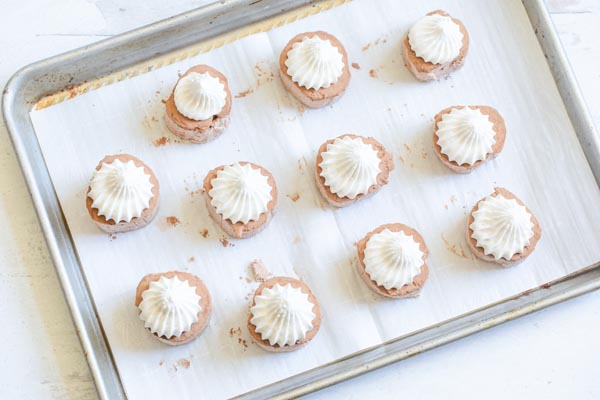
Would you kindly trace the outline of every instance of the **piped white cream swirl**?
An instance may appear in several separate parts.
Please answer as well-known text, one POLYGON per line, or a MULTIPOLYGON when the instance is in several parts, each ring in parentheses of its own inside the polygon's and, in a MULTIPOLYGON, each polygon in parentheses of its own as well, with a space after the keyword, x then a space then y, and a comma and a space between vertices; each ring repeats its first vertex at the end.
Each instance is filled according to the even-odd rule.
POLYGON ((305 339, 307 334, 313 327, 313 320, 315 316, 313 310, 314 304, 309 300, 309 296, 299 288, 295 288, 289 283, 284 285, 276 284, 271 288, 264 288, 259 296, 255 296, 255 305, 251 307, 250 312, 252 316, 250 321, 256 328, 256 332, 260 334, 262 339, 268 341, 272 346, 276 344, 280 346, 293 345, 298 341, 305 339))
POLYGON ((195 120, 205 120, 211 118, 216 115, 222 110, 226 103, 227 94, 224 85, 220 82, 219 78, 211 76, 208 72, 201 73, 191 72, 180 79, 175 88, 174 93, 174 100, 177 110, 187 118, 195 120))
POLYGON ((272 199, 271 192, 272 188, 268 181, 268 177, 262 174, 260 169, 254 167, 250 164, 245 164, 235 163, 217 172, 217 177, 211 180, 212 189, 208 192, 211 198, 211 205, 216 208, 216 212, 222 215, 224 219, 229 219, 233 223, 241 222, 245 224, 252 220, 258 220, 261 214, 268 211, 268 204, 272 199))
POLYGON ((459 56, 462 45, 463 34, 460 30, 460 26, 456 23, 450 17, 437 14, 432 14, 422 18, 415 23, 410 30, 408 36, 410 46, 417 56, 422 58, 424 61, 436 64, 445 64, 451 62, 459 56))
POLYGON ((296 42, 289 51, 285 63, 288 74, 294 82, 309 89, 318 90, 322 88, 326 88, 335 83, 339 79, 343 72, 344 64, 343 57, 337 47, 332 44, 330 40, 326 39, 324 40, 315 35, 311 37, 304 37, 300 42, 296 42))
POLYGON ((371 279, 381 286, 388 290, 393 289, 401 289, 404 285, 412 283, 415 277, 420 274, 423 263, 423 253, 420 249, 419 243, 414 240, 412 236, 406 235, 403 231, 395 232, 388 229, 385 229, 380 232, 371 236, 365 247, 364 258, 365 270, 371 279))
POLYGON ((169 278, 162 276, 158 280, 151 282, 148 289, 142 293, 142 300, 139 305, 140 315, 140 319, 145 322, 144 326, 150 330, 154 334, 168 338, 181 336, 181 334, 191 329, 192 324, 198 321, 198 313, 203 310, 200 305, 201 298, 196 292, 196 288, 189 285, 188 281, 182 281, 176 276, 169 278))
POLYGON ((322 160, 319 166, 322 169, 320 174, 325 180, 325 186, 329 187, 330 191, 340 197, 346 197, 353 199, 360 194, 366 194, 371 186, 377 184, 377 176, 381 172, 380 165, 381 160, 378 156, 378 152, 370 144, 366 143, 360 138, 353 138, 346 136, 342 138, 336 138, 333 143, 327 145, 326 151, 321 153, 322 160))
POLYGON ((153 196, 152 190, 154 186, 151 181, 151 176, 146 173, 143 167, 137 167, 132 159, 124 163, 116 159, 110 163, 103 163, 99 170, 95 171, 90 184, 91 191, 87 194, 93 200, 92 207, 98 209, 98 215, 104 216, 106 220, 112 220, 118 223, 122 221, 129 222, 136 217, 140 217, 143 211, 150 206, 150 201, 153 196))
POLYGON ((476 242, 477 247, 483 248, 486 255, 491 255, 497 260, 502 258, 509 260, 515 255, 523 252, 533 236, 533 223, 531 217, 525 206, 521 205, 514 199, 508 199, 499 194, 495 196, 489 196, 478 203, 478 210, 472 213, 474 221, 469 227, 473 232, 471 236, 476 242))
POLYGON ((437 142, 441 149, 441 153, 447 155, 449 160, 455 162, 460 165, 465 164, 471 165, 480 160, 485 160, 487 154, 492 153, 494 144, 496 143, 493 125, 488 116, 484 114, 478 109, 473 109, 469 107, 464 107, 460 109, 454 107, 450 112, 443 115, 441 120, 437 125, 437 130, 436 134, 438 138, 437 142))

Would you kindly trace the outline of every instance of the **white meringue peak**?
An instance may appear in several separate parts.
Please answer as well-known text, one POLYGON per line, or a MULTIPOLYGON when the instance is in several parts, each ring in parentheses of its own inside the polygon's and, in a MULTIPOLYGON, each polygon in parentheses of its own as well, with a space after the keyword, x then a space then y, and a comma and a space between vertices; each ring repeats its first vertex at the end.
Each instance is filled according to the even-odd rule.
POLYGON ((437 14, 432 14, 422 18, 415 23, 410 30, 408 36, 410 46, 417 56, 422 58, 425 62, 429 62, 435 64, 445 64, 451 62, 459 56, 462 45, 463 35, 458 24, 453 21, 451 17, 437 14))
POLYGON ((259 296, 255 296, 255 304, 250 311, 252 316, 250 321, 256 328, 256 332, 260 334, 262 339, 268 341, 271 346, 276 344, 280 346, 293 345, 298 341, 305 339, 307 334, 313 327, 313 321, 315 317, 313 310, 314 305, 310 300, 308 294, 302 292, 300 288, 294 288, 290 283, 284 285, 276 284, 271 288, 264 288, 259 296))
POLYGON ((262 174, 260 169, 248 163, 243 165, 239 163, 234 163, 218 171, 216 178, 212 179, 211 183, 212 189, 208 192, 211 198, 211 204, 223 218, 228 219, 233 223, 241 222, 245 224, 252 220, 258 220, 261 214, 268 211, 268 205, 272 198, 271 192, 272 188, 268 181, 268 177, 262 174))
POLYGON ((176 276, 169 278, 162 276, 156 281, 150 282, 149 288, 142 293, 142 300, 139 305, 140 315, 140 319, 145 322, 144 326, 157 336, 169 338, 181 336, 184 332, 189 331, 194 323, 198 321, 198 313, 203 310, 200 305, 201 296, 198 295, 195 287, 189 285, 187 280, 182 281, 176 276))
POLYGON ((478 210, 472 213, 474 221, 469 227, 473 232, 471 236, 476 242, 477 247, 483 248, 485 255, 491 255, 497 260, 502 258, 509 260, 516 254, 523 253, 534 234, 532 216, 525 206, 521 205, 514 199, 509 199, 499 194, 495 196, 488 196, 478 203, 478 210))
POLYGON ((306 36, 301 41, 294 44, 288 53, 285 63, 288 74, 294 82, 309 89, 317 90, 328 87, 335 83, 343 73, 344 65, 343 57, 338 48, 332 44, 330 40, 326 39, 324 40, 316 35, 310 37, 306 36))
POLYGON ((112 219, 116 224, 123 221, 130 222, 133 218, 140 217, 143 211, 150 206, 150 201, 153 196, 152 190, 154 186, 151 180, 151 176, 146 173, 143 166, 137 167, 132 159, 124 163, 119 158, 110 163, 103 163, 98 171, 96 170, 91 181, 88 196, 93 200, 92 207, 98 209, 98 215, 104 216, 107 221, 112 219))
POLYGON ((377 176, 381 172, 380 161, 377 150, 371 145, 363 142, 362 138, 354 138, 346 136, 341 138, 336 138, 333 143, 327 145, 326 151, 321 153, 322 160, 319 166, 322 169, 320 174, 325 180, 325 186, 329 187, 330 191, 340 197, 346 197, 353 200, 358 195, 368 193, 370 187, 377 184, 377 176))
POLYGON ((465 164, 472 165, 478 161, 485 160, 488 154, 493 152, 493 146, 496 142, 495 137, 494 125, 490 120, 488 115, 483 114, 480 109, 468 107, 459 108, 453 108, 450 112, 443 115, 441 120, 437 125, 437 129, 436 134, 438 138, 437 143, 441 147, 441 152, 447 156, 450 161, 454 161, 459 165, 465 164))
POLYGON ((414 240, 412 236, 406 235, 403 231, 395 232, 386 228, 380 232, 372 235, 367 242, 364 254, 364 258, 365 270, 371 279, 381 286, 388 290, 392 289, 396 289, 400 290, 404 285, 412 283, 415 277, 420 274, 421 268, 424 264, 423 258, 424 254, 420 249, 419 243, 414 240))
POLYGON ((226 103, 226 99, 227 95, 224 84, 220 82, 219 78, 211 76, 208 72, 201 73, 191 72, 180 79, 175 88, 174 93, 174 100, 177 110, 186 117, 193 120, 206 120, 216 115, 222 110, 226 103))

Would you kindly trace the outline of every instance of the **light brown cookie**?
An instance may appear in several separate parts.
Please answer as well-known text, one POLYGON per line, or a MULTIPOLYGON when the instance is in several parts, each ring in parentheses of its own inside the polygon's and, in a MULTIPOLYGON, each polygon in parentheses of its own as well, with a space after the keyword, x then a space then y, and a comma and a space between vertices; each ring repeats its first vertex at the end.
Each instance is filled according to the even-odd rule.
MULTIPOLYGON (((402 44, 402 54, 405 64, 412 74, 420 81, 429 81, 436 80, 445 75, 459 68, 463 65, 468 52, 470 39, 467 29, 461 21, 455 18, 451 18, 455 23, 459 25, 461 33, 463 34, 462 45, 458 56, 450 62, 443 64, 436 64, 424 61, 423 58, 417 56, 410 46, 408 33, 402 44)), ((449 16, 449 14, 442 10, 437 10, 426 14, 431 15, 437 14, 445 16, 449 16)))
POLYGON ((212 200, 210 193, 212 186, 211 181, 217 177, 217 173, 226 166, 221 166, 209 171, 203 182, 203 186, 205 194, 206 205, 211 217, 222 229, 226 233, 230 236, 238 239, 251 237, 262 231, 271 220, 276 211, 278 202, 278 191, 274 177, 270 172, 261 166, 250 162, 239 162, 240 165, 250 164, 252 167, 260 170, 262 175, 268 178, 267 182, 271 187, 271 201, 267 204, 268 211, 261 214, 258 220, 252 220, 245 224, 241 222, 233 223, 231 220, 223 218, 221 214, 217 213, 216 208, 211 204, 212 200))
POLYGON ((197 65, 189 69, 178 79, 177 84, 184 77, 193 72, 201 74, 207 72, 213 77, 217 77, 224 86, 226 93, 226 103, 218 114, 209 119, 203 120, 195 120, 188 118, 179 112, 175 104, 174 97, 175 85, 165 105, 165 121, 169 130, 176 136, 194 143, 204 143, 214 139, 219 136, 228 125, 232 102, 232 98, 228 84, 228 80, 222 73, 207 65, 197 65))
POLYGON ((524 252, 513 255, 509 260, 502 258, 496 260, 493 255, 486 255, 483 248, 477 246, 477 241, 472 237, 473 231, 470 226, 474 221, 473 213, 478 210, 479 203, 485 199, 485 197, 479 200, 474 206, 469 214, 466 232, 467 241, 469 248, 476 257, 484 261, 493 262, 499 264, 503 267, 508 267, 513 266, 519 263, 529 256, 534 250, 541 237, 542 230, 538 220, 530 209, 515 195, 506 189, 497 186, 494 191, 490 196, 495 197, 499 195, 508 199, 515 199, 519 205, 526 207, 527 211, 531 216, 531 220, 533 223, 533 236, 530 240, 530 244, 526 246, 524 252))
POLYGON ((397 223, 382 225, 369 233, 357 243, 358 262, 356 264, 356 269, 359 275, 370 289, 376 293, 386 297, 395 298, 402 298, 417 297, 420 291, 428 277, 429 271, 426 261, 429 251, 423 238, 416 230, 406 225, 397 223), (411 284, 407 284, 398 289, 394 288, 388 289, 382 286, 378 285, 376 281, 372 280, 366 270, 366 265, 364 264, 365 252, 368 241, 372 236, 381 232, 386 229, 388 229, 393 232, 404 232, 407 236, 411 236, 419 245, 421 252, 423 252, 423 265, 419 274, 415 276, 411 284))
POLYGON ((287 352, 295 350, 301 347, 313 339, 320 328, 322 317, 319 304, 315 296, 306 284, 302 281, 297 279, 286 277, 273 277, 262 283, 257 289, 254 294, 251 309, 256 303, 256 297, 260 295, 265 288, 271 288, 277 284, 283 285, 290 284, 295 288, 300 288, 303 293, 307 294, 310 302, 314 305, 313 310, 315 316, 312 322, 312 329, 306 333, 306 337, 302 340, 297 341, 294 345, 287 345, 281 346, 277 344, 271 345, 268 340, 263 340, 261 334, 256 331, 256 326, 251 321, 253 315, 249 311, 247 326, 252 339, 258 346, 267 351, 274 352, 287 352))
POLYGON ((171 272, 158 273, 145 275, 138 284, 136 291, 135 302, 135 306, 138 307, 142 301, 142 295, 149 287, 151 282, 157 281, 162 277, 171 278, 176 277, 180 280, 187 281, 190 286, 195 287, 197 293, 200 297, 199 304, 201 308, 197 315, 199 320, 191 325, 191 329, 182 333, 180 336, 168 338, 155 334, 151 332, 153 336, 162 342, 171 345, 180 345, 185 344, 193 340, 201 334, 208 324, 212 313, 212 305, 210 293, 200 278, 190 273, 177 271, 169 271, 171 272))
POLYGON ((128 154, 108 155, 100 161, 96 168, 96 172, 100 169, 104 163, 110 164, 117 159, 124 163, 132 160, 137 167, 143 167, 146 174, 150 176, 150 181, 153 185, 152 192, 153 196, 150 200, 149 207, 145 209, 139 217, 135 217, 129 222, 124 221, 116 222, 112 219, 108 220, 105 217, 98 214, 98 209, 91 207, 94 201, 89 195, 92 186, 88 186, 86 194, 86 207, 90 216, 96 225, 102 230, 109 233, 120 233, 135 230, 143 227, 150 223, 155 217, 158 211, 159 207, 160 188, 159 183, 152 169, 136 157, 128 154))
POLYGON ((387 151, 381 143, 371 137, 364 137, 352 134, 345 134, 327 141, 321 145, 317 153, 315 169, 315 176, 318 189, 325 200, 331 205, 335 207, 343 207, 348 206, 364 198, 368 197, 377 192, 380 188, 388 183, 390 173, 394 168, 394 164, 392 156, 387 151), (378 152, 378 156, 380 160, 380 172, 377 176, 377 183, 369 188, 367 193, 358 195, 353 199, 346 197, 340 197, 330 191, 329 187, 325 185, 325 178, 321 176, 322 169, 320 165, 323 160, 322 153, 327 151, 327 146, 333 143, 335 139, 349 137, 354 139, 359 138, 365 143, 370 145, 378 152))
POLYGON ((343 95, 349 83, 351 77, 346 50, 340 41, 334 36, 326 32, 320 31, 302 33, 297 35, 291 39, 282 51, 279 59, 280 75, 281 80, 284 86, 292 95, 309 108, 320 108, 329 105, 343 95), (332 45, 336 47, 342 55, 344 64, 342 74, 335 83, 326 88, 314 89, 309 89, 294 82, 288 73, 288 69, 285 63, 288 57, 288 53, 292 48, 294 44, 300 42, 306 37, 311 38, 317 36, 321 39, 330 41, 332 45))
POLYGON ((436 115, 434 120, 433 143, 434 152, 446 167, 458 173, 468 173, 480 165, 495 158, 503 149, 506 138, 506 125, 504 120, 500 113, 494 108, 487 106, 459 106, 461 105, 447 108, 441 111, 436 115), (484 160, 479 160, 472 164, 463 164, 459 165, 457 162, 449 160, 447 155, 441 152, 441 146, 438 144, 439 138, 437 134, 438 130, 438 125, 445 114, 449 114, 454 109, 461 109, 467 107, 474 110, 479 109, 483 115, 487 115, 490 121, 493 125, 495 143, 492 147, 492 152, 488 153, 484 160))

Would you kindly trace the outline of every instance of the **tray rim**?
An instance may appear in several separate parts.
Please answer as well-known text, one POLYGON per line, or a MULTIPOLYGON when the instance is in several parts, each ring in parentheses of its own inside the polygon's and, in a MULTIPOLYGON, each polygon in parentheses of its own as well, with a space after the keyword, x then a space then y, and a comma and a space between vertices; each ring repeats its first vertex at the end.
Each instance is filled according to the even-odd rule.
MULTIPOLYGON (((343 3, 348 0, 230 0, 208 5, 93 44, 28 65, 14 74, 5 87, 2 97, 3 116, 28 187, 65 296, 100 397, 104 399, 127 398, 84 275, 80 268, 76 250, 43 159, 29 113, 47 94, 62 93, 46 106, 92 89, 151 70, 148 62, 162 58, 159 66, 175 62, 214 47, 202 46, 203 42, 217 35, 230 34, 220 45, 247 35, 271 28, 343 3), (182 34, 184 28, 203 21, 208 28, 186 36, 186 40, 157 53, 158 44, 182 34), (127 54, 136 42, 141 42, 139 51, 126 62, 116 60, 116 54, 127 54), (97 56, 109 63, 100 68, 86 69, 85 61, 97 56), (232 14, 238 18, 223 24, 212 24, 232 14), (254 26, 254 31, 244 34, 235 30, 254 26)), ((347 356, 329 363, 240 395, 239 399, 275 398, 280 399, 294 398, 329 386, 552 305, 600 288, 600 261, 561 278, 486 306, 347 356)), ((543 0, 521 0, 546 58, 572 124, 597 182, 600 187, 600 139, 543 0)))

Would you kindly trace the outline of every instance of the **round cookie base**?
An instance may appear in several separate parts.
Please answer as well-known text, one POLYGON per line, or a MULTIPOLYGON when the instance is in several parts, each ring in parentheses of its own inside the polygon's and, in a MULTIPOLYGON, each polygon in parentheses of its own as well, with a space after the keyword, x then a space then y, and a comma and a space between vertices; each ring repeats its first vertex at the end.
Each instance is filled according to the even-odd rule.
POLYGON ((485 254, 483 248, 477 246, 476 240, 472 238, 473 231, 470 227, 473 222, 474 222, 473 213, 478 210, 479 203, 485 199, 485 197, 479 200, 474 206, 469 215, 466 230, 466 237, 468 246, 470 250, 478 259, 489 262, 495 263, 505 268, 514 266, 525 260, 535 249, 536 246, 542 235, 542 230, 538 220, 530 209, 515 195, 506 189, 497 186, 491 196, 496 196, 500 195, 508 199, 515 199, 519 205, 526 207, 528 213, 531 215, 531 219, 533 223, 533 235, 528 246, 526 246, 524 252, 513 255, 509 260, 502 258, 496 260, 494 256, 485 254))
POLYGON ((429 251, 423 238, 416 230, 406 225, 397 223, 382 225, 370 232, 362 239, 357 244, 358 260, 356 264, 356 271, 361 278, 370 289, 381 296, 397 299, 418 297, 429 275, 429 269, 426 263, 429 251), (370 237, 386 229, 395 232, 401 231, 410 236, 418 243, 420 249, 423 254, 423 263, 419 274, 414 277, 412 282, 403 286, 399 289, 394 288, 388 289, 379 285, 373 280, 370 277, 366 270, 366 265, 364 264, 365 250, 370 237))
POLYGON ((434 118, 433 148, 436 155, 446 167, 455 172, 464 174, 469 173, 486 162, 496 158, 503 149, 506 138, 506 125, 504 120, 500 113, 495 108, 488 106, 465 106, 457 105, 445 109, 439 112, 434 118), (449 113, 454 109, 461 109, 465 107, 481 110, 482 114, 487 115, 493 125, 495 143, 492 147, 492 151, 486 155, 485 159, 477 161, 472 164, 458 164, 457 162, 449 160, 448 156, 442 153, 441 147, 438 143, 439 138, 437 134, 438 129, 437 125, 442 119, 444 115, 449 113))
POLYGON ((164 343, 173 346, 186 344, 197 338, 207 327, 212 313, 212 303, 210 294, 208 289, 200 278, 190 273, 178 271, 168 271, 170 272, 148 274, 143 277, 136 288, 135 306, 138 307, 142 301, 142 293, 148 289, 151 282, 157 281, 161 277, 171 278, 176 276, 181 280, 186 280, 192 286, 196 288, 196 292, 200 297, 200 304, 201 310, 198 314, 198 321, 193 323, 190 330, 177 337, 167 338, 151 332, 149 328, 146 328, 155 338, 164 343))
POLYGON ((279 73, 282 83, 288 92, 308 108, 321 108, 330 105, 339 99, 345 92, 351 77, 346 50, 340 41, 334 36, 326 32, 321 31, 301 33, 293 37, 284 48, 280 54, 279 63, 279 73), (288 73, 288 69, 285 64, 288 53, 292 48, 295 43, 302 41, 304 37, 313 37, 316 36, 324 40, 329 40, 338 50, 342 55, 344 66, 342 74, 335 83, 326 88, 321 88, 317 90, 304 87, 297 84, 288 73))
POLYGON ((164 117, 167 127, 171 133, 187 141, 198 144, 204 143, 215 139, 222 134, 226 127, 228 126, 232 103, 232 98, 227 79, 222 73, 207 65, 197 65, 188 69, 178 80, 165 103, 165 113, 164 117), (197 73, 201 74, 207 72, 211 75, 210 76, 218 78, 221 84, 223 84, 226 95, 225 104, 219 113, 209 119, 203 120, 192 120, 180 113, 175 104, 174 95, 175 88, 181 79, 191 73, 197 73))
MULTIPOLYGON (((460 20, 451 17, 454 22, 459 25, 461 33, 463 34, 463 43, 458 56, 453 60, 444 64, 436 64, 424 61, 422 58, 417 56, 410 46, 408 34, 406 36, 402 44, 402 55, 406 66, 413 75, 419 80, 424 82, 437 80, 441 77, 450 73, 458 69, 463 65, 469 49, 469 34, 464 25, 460 20)), ((443 10, 437 10, 426 14, 431 15, 437 14, 445 16, 451 16, 443 10)))
POLYGON ((90 216, 97 227, 103 231, 111 234, 128 232, 142 228, 149 224, 156 216, 159 210, 160 198, 160 185, 152 169, 139 159, 129 154, 118 154, 104 157, 98 164, 94 170, 98 171, 104 163, 110 164, 116 160, 123 162, 133 161, 137 167, 143 167, 146 174, 150 176, 150 180, 153 185, 152 192, 153 196, 150 200, 149 207, 143 210, 141 216, 132 218, 129 222, 124 221, 116 222, 113 220, 108 220, 103 216, 99 215, 99 210, 92 206, 94 200, 88 195, 92 191, 89 185, 86 194, 86 207, 90 216))
POLYGON ((245 224, 241 222, 233 223, 231 220, 223 218, 221 214, 217 213, 216 208, 211 204, 212 198, 209 193, 212 188, 211 181, 217 177, 217 172, 223 169, 226 166, 220 166, 208 172, 204 180, 203 184, 206 206, 210 216, 220 227, 226 234, 233 238, 239 239, 243 239, 251 237, 259 233, 264 230, 276 212, 278 201, 278 191, 274 177, 270 172, 261 166, 250 162, 239 162, 240 165, 250 164, 254 168, 260 169, 261 173, 268 178, 268 182, 272 189, 271 194, 272 200, 267 204, 268 211, 261 214, 258 220, 252 220, 245 224))
POLYGON ((254 343, 264 350, 271 352, 287 352, 294 351, 302 347, 312 340, 320 328, 322 317, 320 306, 316 298, 308 286, 302 281, 297 279, 286 277, 274 277, 267 280, 260 285, 255 292, 250 309, 255 305, 255 298, 260 295, 265 288, 272 288, 275 284, 285 285, 289 283, 295 288, 300 288, 302 292, 308 295, 310 302, 314 305, 313 310, 315 317, 312 323, 312 329, 308 331, 304 339, 298 341, 294 344, 281 346, 277 344, 271 345, 268 340, 263 340, 261 334, 256 331, 256 326, 251 321, 253 315, 249 312, 247 324, 248 330, 254 343))
POLYGON ((389 176, 394 167, 393 157, 387 151, 381 143, 371 137, 364 137, 352 134, 345 134, 327 141, 320 146, 317 154, 315 166, 315 176, 317 188, 322 196, 330 206, 340 208, 348 206, 362 199, 367 198, 374 194, 389 182, 389 176), (322 161, 322 153, 326 151, 328 145, 333 143, 337 138, 350 137, 354 139, 361 139, 364 143, 369 144, 378 152, 378 156, 380 160, 380 167, 381 171, 376 178, 377 183, 369 188, 367 193, 357 195, 353 200, 347 197, 340 197, 330 191, 329 187, 325 185, 325 178, 320 175, 322 170, 319 165, 322 161))

